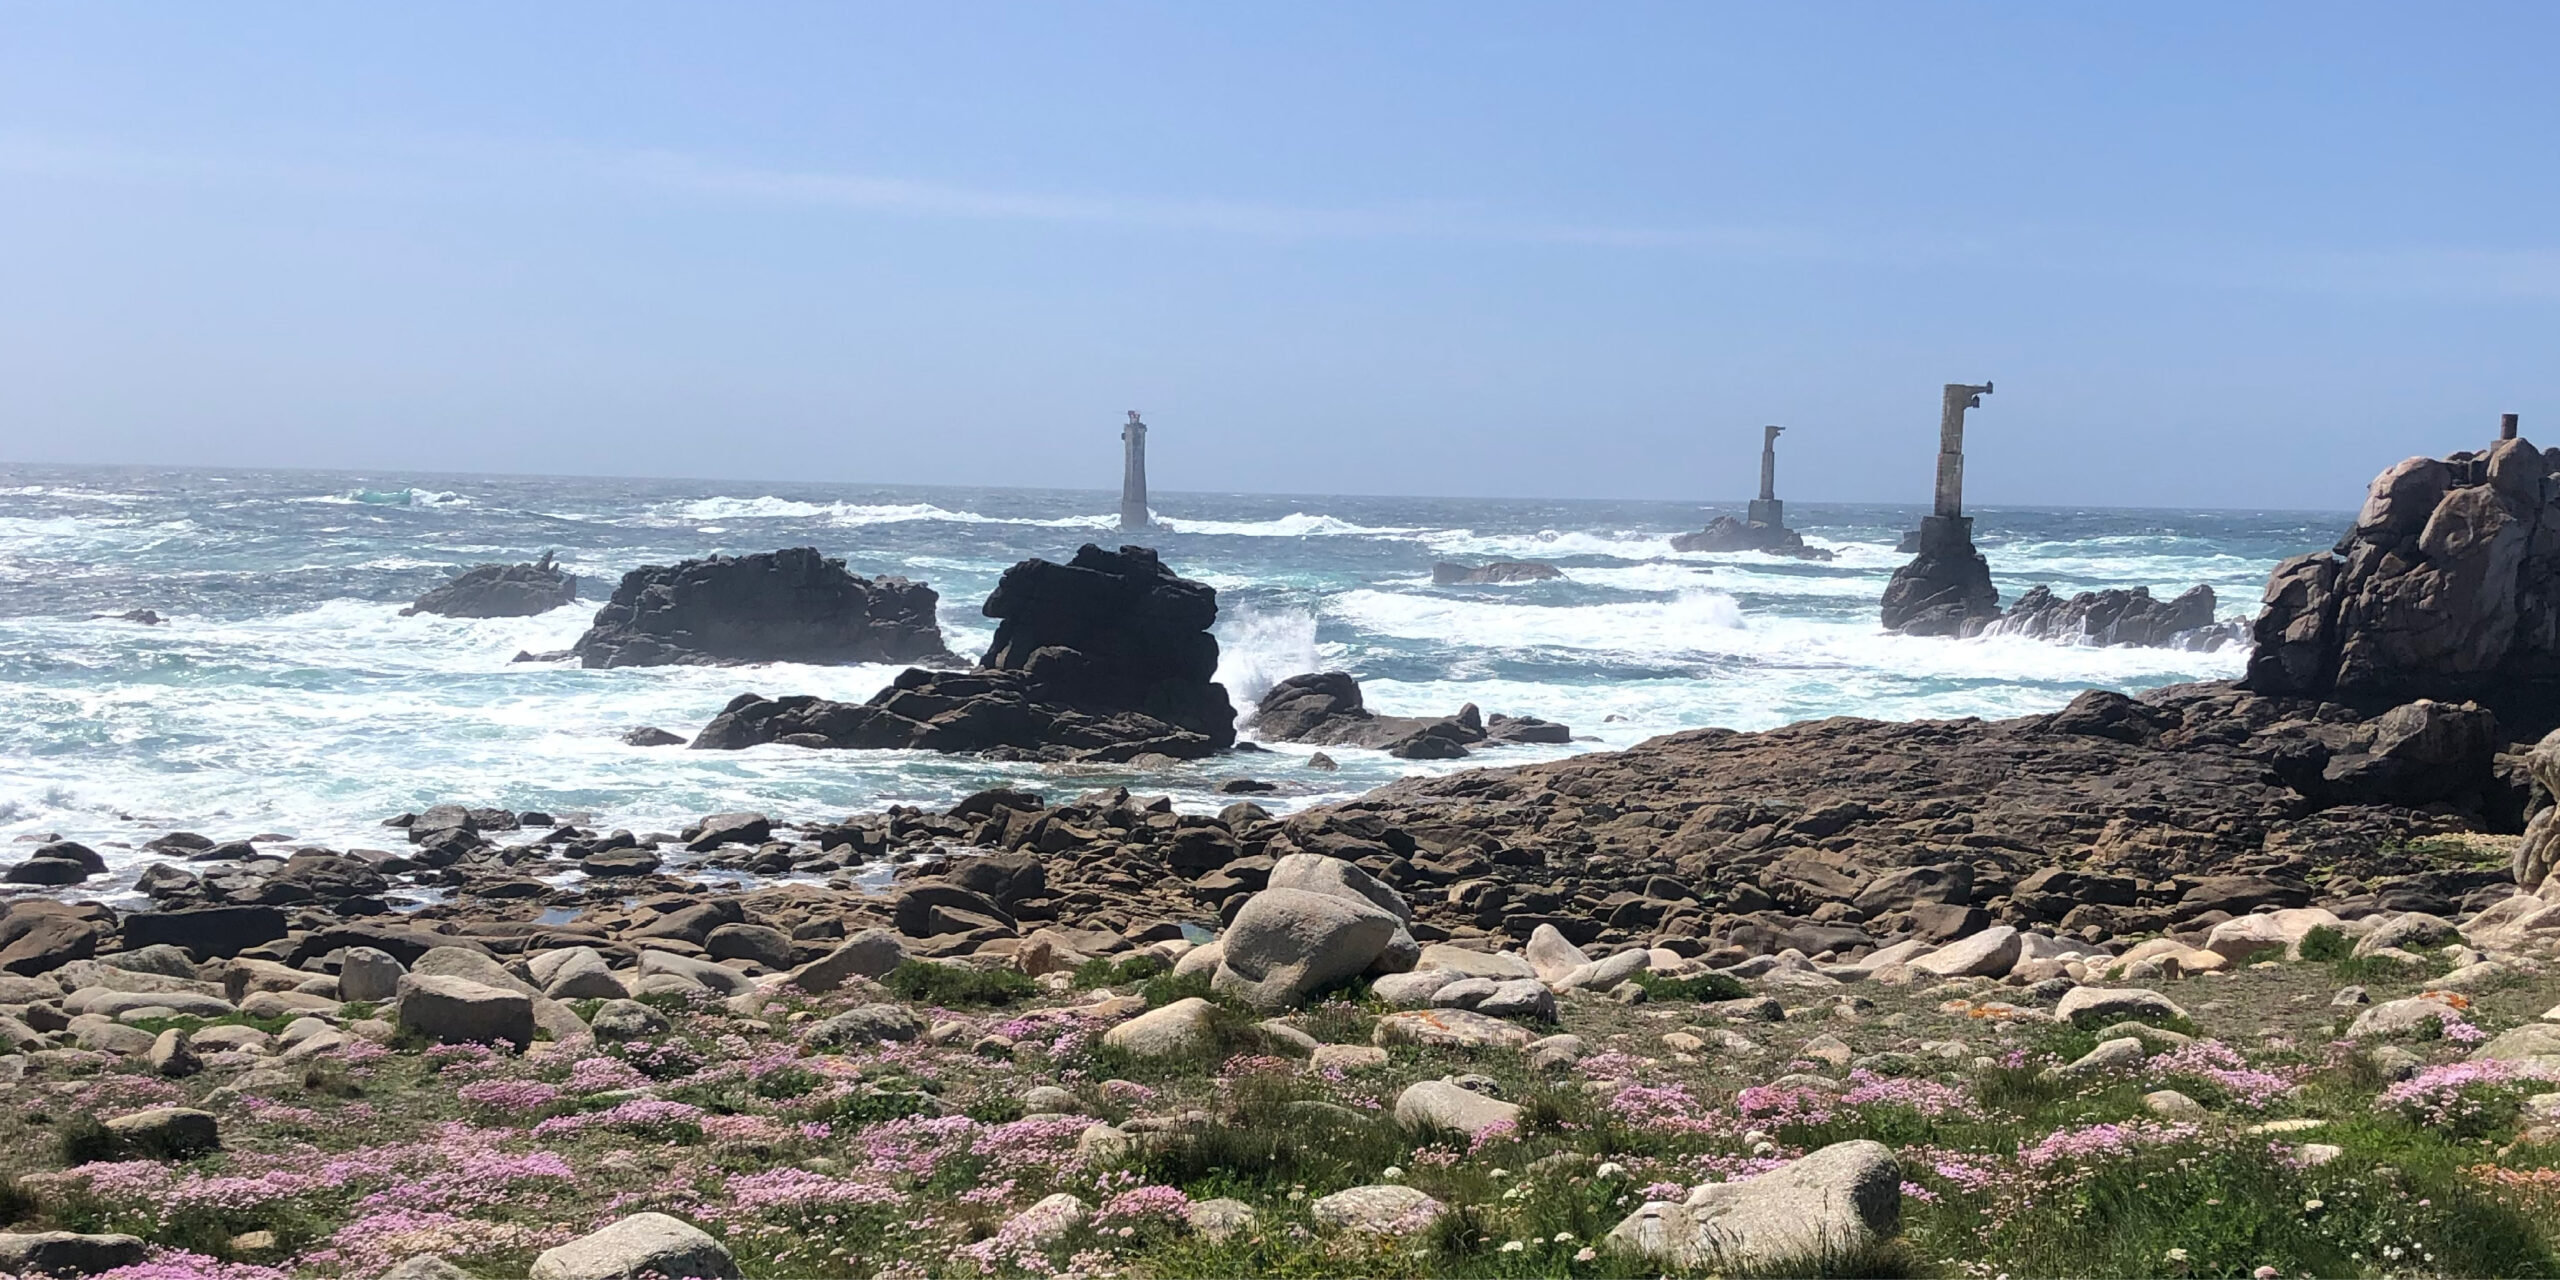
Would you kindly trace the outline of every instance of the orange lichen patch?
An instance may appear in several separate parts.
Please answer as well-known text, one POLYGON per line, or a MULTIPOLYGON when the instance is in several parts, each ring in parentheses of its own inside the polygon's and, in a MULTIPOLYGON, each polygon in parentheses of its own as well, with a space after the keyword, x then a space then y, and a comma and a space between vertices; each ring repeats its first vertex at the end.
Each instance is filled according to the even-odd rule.
POLYGON ((2439 1003, 2456 1010, 2467 1010, 2471 1005, 2469 998, 2459 993, 2445 990, 2428 990, 2420 993, 2419 998, 2439 1003))

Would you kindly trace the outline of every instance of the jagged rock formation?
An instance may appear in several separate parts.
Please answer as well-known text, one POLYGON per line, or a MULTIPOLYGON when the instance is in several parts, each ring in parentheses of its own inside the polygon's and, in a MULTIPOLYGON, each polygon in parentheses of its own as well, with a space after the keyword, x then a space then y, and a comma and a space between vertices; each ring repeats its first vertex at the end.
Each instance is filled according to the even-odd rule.
POLYGON ((1832 551, 1807 545, 1799 533, 1782 525, 1741 520, 1729 515, 1719 515, 1700 531, 1676 535, 1669 541, 1676 552, 1726 552, 1755 551, 1813 561, 1829 561, 1836 558, 1832 551))
POLYGON ((1217 617, 1215 589, 1174 575, 1149 548, 1127 546, 1113 552, 1088 543, 1066 566, 1035 558, 1008 569, 983 608, 1002 623, 978 670, 962 672, 905 671, 884 691, 860 706, 805 696, 770 699, 744 694, 707 725, 692 746, 729 750, 770 741, 825 748, 912 748, 1028 759, 1126 761, 1150 754, 1193 760, 1233 745, 1235 714, 1225 689, 1214 681, 1219 647, 1208 629, 1217 617))
POLYGON ((849 573, 842 562, 805 547, 735 557, 716 556, 665 566, 644 566, 628 573, 570 652, 587 668, 685 664, 706 665, 769 662, 834 664, 913 661, 946 655, 936 618, 937 592, 894 575, 871 580, 849 573))
POLYGON ((1481 744, 1570 742, 1568 726, 1529 717, 1492 716, 1488 722, 1471 702, 1451 716, 1436 718, 1379 715, 1366 709, 1358 681, 1344 672, 1327 672, 1293 677, 1274 686, 1259 702, 1252 724, 1261 740, 1375 748, 1405 759, 1453 759, 1466 757, 1469 747, 1481 744))
POLYGON ((1555 579, 1564 576, 1556 567, 1541 562, 1525 561, 1498 561, 1479 566, 1472 566, 1450 562, 1435 562, 1432 572, 1434 585, 1498 585, 1555 579))
POLYGON ((555 567, 553 555, 547 551, 538 562, 509 565, 484 564, 463 572, 454 579, 421 595, 413 604, 401 610, 402 617, 422 613, 461 618, 530 617, 576 602, 579 580, 555 567))
POLYGON ((2017 635, 2038 639, 2098 646, 2130 645, 2212 651, 2246 636, 2240 624, 2219 625, 2215 620, 2216 596, 2210 586, 2200 584, 2167 601, 2154 600, 2147 587, 2081 593, 2065 600, 2041 584, 2027 591, 2003 615, 1969 625, 1966 634, 2017 635))
POLYGON ((1886 629, 1911 635, 1962 636, 1999 616, 1998 592, 1991 581, 1987 561, 1971 542, 1969 518, 1930 517, 1923 522, 1917 557, 1895 572, 1882 599, 1881 619, 1886 629))
POLYGON ((2545 453, 2512 437, 2485 451, 2405 460, 2377 476, 2352 528, 2331 551, 2286 560, 2271 576, 2253 632, 2255 645, 2245 683, 2261 692, 2376 699, 2486 692, 2502 684, 2560 678, 2560 451, 2545 453))

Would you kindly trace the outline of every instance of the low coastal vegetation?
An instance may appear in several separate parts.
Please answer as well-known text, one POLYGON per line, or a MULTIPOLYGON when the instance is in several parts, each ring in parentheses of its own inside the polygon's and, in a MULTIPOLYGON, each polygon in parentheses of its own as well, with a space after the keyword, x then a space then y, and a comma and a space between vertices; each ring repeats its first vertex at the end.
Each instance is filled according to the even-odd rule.
POLYGON ((135 1238, 136 1255, 96 1272, 125 1280, 594 1275, 596 1248, 648 1247, 717 1275, 953 1277, 1842 1275, 2552 1275, 2560 1268, 2560 1031, 2543 1019, 2560 983, 2511 957, 2509 977, 2466 995, 2431 986, 2432 972, 2366 973, 2367 991, 2339 993, 2346 929, 2322 924, 2282 958, 2101 988, 1881 970, 1864 982, 1652 972, 1612 988, 1561 991, 1555 1021, 1450 1018, 1447 1035, 1399 1033, 1413 1018, 1359 983, 1274 1019, 1171 970, 1181 942, 1044 976, 917 960, 818 993, 779 983, 742 995, 671 989, 575 1005, 584 1022, 513 1043, 434 1043, 381 1018, 147 1017, 129 1025, 195 1048, 192 1063, 66 1047, 20 1055, 0 1136, 10 1241, 48 1230, 135 1238), (1774 1257, 1754 1243, 1753 1188, 1853 1156, 1891 1192, 1884 1205, 1851 1204, 1815 1184, 1784 1211, 1840 1230, 1827 1248, 1774 1257), (1625 1224, 1715 1201, 1719 1186, 1739 1205, 1725 1255, 1651 1248, 1625 1224))

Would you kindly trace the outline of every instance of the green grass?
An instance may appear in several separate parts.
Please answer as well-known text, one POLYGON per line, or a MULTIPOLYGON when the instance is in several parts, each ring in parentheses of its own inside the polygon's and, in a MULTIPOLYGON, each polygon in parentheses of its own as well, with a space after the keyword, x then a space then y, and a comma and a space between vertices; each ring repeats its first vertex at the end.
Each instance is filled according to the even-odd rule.
POLYGON ((224 1026, 246 1026, 272 1036, 281 1034, 296 1016, 253 1017, 244 1013, 236 1012, 215 1018, 204 1018, 192 1015, 179 1015, 132 1020, 128 1025, 155 1035, 173 1029, 191 1033, 202 1029, 224 1026))
POLYGON ((901 963, 883 982, 900 999, 946 1008, 1008 1005, 1038 994, 1038 987, 1031 979, 1018 971, 1007 969, 987 969, 914 960, 901 963))
POLYGON ((2308 962, 2334 964, 2350 959, 2354 942, 2341 928, 2321 924, 2307 931, 2298 946, 2299 959, 2308 962))
POLYGON ((1140 983, 1171 971, 1170 963, 1153 954, 1140 954, 1116 960, 1099 957, 1088 959, 1073 972, 1071 980, 1075 989, 1084 990, 1140 983))
POLYGON ((1752 993, 1741 981, 1725 974, 1709 973, 1686 977, 1672 977, 1645 971, 1635 975, 1632 981, 1645 990, 1649 1001, 1689 1001, 1709 1003, 1746 997, 1752 993))

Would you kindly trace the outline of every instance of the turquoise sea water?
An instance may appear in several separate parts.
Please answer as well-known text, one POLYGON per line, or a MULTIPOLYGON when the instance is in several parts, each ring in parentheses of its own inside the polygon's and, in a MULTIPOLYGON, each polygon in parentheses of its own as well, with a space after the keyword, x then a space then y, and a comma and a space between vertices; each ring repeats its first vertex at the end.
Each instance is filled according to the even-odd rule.
MULTIPOLYGON (((2003 716, 2052 709, 2090 685, 2129 690, 2238 673, 2242 653, 2074 647, 2008 637, 1956 642, 1884 635, 1875 606, 1917 508, 1789 505, 1790 523, 1840 556, 1832 563, 1672 552, 1667 539, 1737 505, 1159 493, 1154 544, 1172 566, 1219 589, 1224 678, 1242 707, 1274 680, 1319 667, 1355 672, 1379 711, 1444 714, 1461 704, 1564 721, 1588 739, 1571 747, 1506 748, 1453 764, 1415 764, 1338 748, 1339 773, 1308 770, 1303 747, 1203 762, 1166 774, 992 763, 899 752, 812 752, 776 745, 733 754, 625 747, 617 736, 644 722, 688 734, 739 691, 867 698, 894 673, 889 667, 658 668, 605 671, 509 663, 516 651, 566 648, 622 571, 688 556, 815 544, 862 574, 900 573, 935 585, 950 646, 974 654, 993 632, 977 607, 1006 565, 1118 537, 1114 493, 486 476, 0 467, 0 839, 55 832, 94 842, 120 867, 133 860, 119 845, 182 826, 224 839, 266 833, 340 846, 382 843, 381 818, 441 800, 591 814, 606 825, 669 829, 706 812, 750 808, 803 818, 950 798, 1002 781, 1060 795, 1121 781, 1211 807, 1217 781, 1247 774, 1282 784, 1274 808, 1347 797, 1404 773, 1537 759, 1709 724, 1753 729, 1832 713, 1892 717, 2003 716), (461 567, 549 550, 583 579, 586 604, 526 620, 400 618, 399 607, 461 567), (1536 557, 1562 567, 1563 580, 1504 587, 1433 587, 1433 561, 1536 557), (153 627, 95 617, 140 607, 169 619, 153 627)), ((2226 617, 2247 614, 2277 560, 2334 542, 2345 513, 1982 509, 1976 531, 2002 589, 2214 585, 2226 617)))

